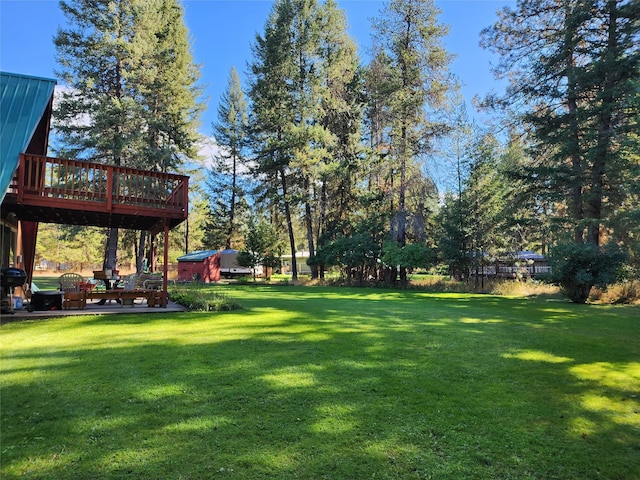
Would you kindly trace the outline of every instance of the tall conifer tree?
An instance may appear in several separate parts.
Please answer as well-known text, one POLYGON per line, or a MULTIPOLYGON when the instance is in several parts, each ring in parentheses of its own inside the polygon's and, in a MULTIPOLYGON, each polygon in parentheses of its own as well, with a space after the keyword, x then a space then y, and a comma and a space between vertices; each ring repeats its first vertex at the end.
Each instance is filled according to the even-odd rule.
MULTIPOLYGON (((60 5, 68 21, 68 26, 59 29, 55 38, 60 76, 68 88, 64 94, 54 115, 55 127, 60 134, 62 149, 66 155, 117 165, 146 168, 163 171, 180 167, 184 155, 192 157, 196 136, 196 122, 200 107, 197 98, 200 92, 195 85, 199 70, 192 62, 181 5, 175 0, 61 0, 60 5)), ((115 268, 118 239, 118 229, 110 229, 107 241, 104 268, 115 268)), ((140 240, 138 265, 141 266, 144 241, 143 235, 140 240)))
MULTIPOLYGON (((430 141, 443 127, 428 113, 441 105, 448 87, 448 67, 450 56, 443 47, 442 40, 448 29, 437 22, 438 11, 432 0, 391 0, 381 12, 374 24, 374 28, 381 52, 377 58, 384 58, 389 62, 386 92, 388 96, 386 108, 389 118, 389 158, 396 162, 397 182, 394 208, 396 212, 392 226, 393 239, 401 249, 407 241, 407 197, 412 175, 419 175, 418 159, 430 149, 430 141)), ((406 269, 400 268, 400 275, 403 285, 407 282, 406 269)))
MULTIPOLYGON (((325 237, 330 215, 344 216, 348 206, 352 182, 348 175, 353 171, 358 148, 360 116, 358 104, 358 59, 354 42, 348 37, 345 16, 333 0, 319 5, 315 0, 279 0, 274 5, 263 35, 256 37, 249 94, 252 104, 254 149, 260 172, 268 178, 277 178, 278 189, 270 189, 273 200, 282 205, 286 216, 292 256, 295 255, 294 213, 300 211, 309 255, 314 256, 317 243, 325 237), (338 193, 333 203, 329 201, 332 192, 338 193)), ((312 277, 318 276, 316 265, 312 265, 312 277)))
POLYGON ((574 0, 519 1, 515 9, 506 8, 499 13, 499 19, 495 25, 483 31, 483 45, 501 55, 501 61, 496 70, 497 75, 511 79, 505 97, 488 99, 495 105, 518 105, 518 111, 534 129, 534 152, 539 162, 531 172, 531 179, 537 187, 543 185, 550 196, 561 203, 566 198, 567 216, 574 242, 600 245, 610 217, 626 194, 625 190, 634 161, 625 145, 637 144, 638 119, 640 114, 637 77, 640 73, 640 49, 638 45, 640 6, 638 2, 611 0, 582 1, 574 0))
POLYGON ((211 236, 219 239, 210 245, 215 249, 223 245, 228 249, 232 247, 233 240, 239 232, 239 206, 244 204, 243 200, 246 190, 246 184, 242 170, 247 165, 246 149, 248 142, 248 105, 243 92, 239 76, 235 68, 231 69, 227 87, 222 96, 218 109, 218 121, 213 126, 216 142, 220 149, 219 153, 215 155, 213 168, 210 175, 211 185, 211 201, 218 204, 213 207, 216 220, 209 223, 211 227, 217 230, 221 230, 218 235, 211 236))
POLYGON ((318 167, 319 195, 317 199, 318 221, 317 229, 318 247, 337 234, 345 234, 344 225, 352 220, 353 206, 356 200, 359 175, 363 173, 360 159, 362 148, 362 125, 363 115, 362 98, 363 76, 355 42, 348 34, 346 15, 333 0, 328 0, 321 6, 320 17, 320 40, 318 54, 320 77, 320 99, 321 109, 319 122, 325 130, 324 155, 318 167))
MULTIPOLYGON (((290 191, 294 180, 291 167, 293 156, 292 145, 296 144, 291 134, 298 109, 294 101, 293 90, 296 84, 293 80, 297 73, 292 62, 292 55, 295 50, 292 33, 296 11, 296 2, 292 0, 280 0, 275 3, 267 21, 262 35, 257 35, 253 47, 253 58, 250 64, 251 80, 248 94, 252 102, 251 117, 251 135, 257 174, 262 176, 266 192, 273 205, 272 218, 276 216, 281 206, 284 213, 292 259, 295 259, 296 248, 293 213, 293 199, 290 191)), ((292 260, 292 278, 297 279, 296 262, 292 260)))
MULTIPOLYGON (((640 2, 624 0, 544 0, 526 1, 520 0, 515 9, 503 8, 495 25, 483 31, 483 45, 502 55, 496 73, 511 80, 505 97, 489 99, 495 104, 513 106, 532 127, 534 142, 532 151, 537 162, 529 170, 529 181, 534 189, 544 189, 561 207, 556 212, 567 212, 557 217, 565 224, 573 244, 557 251, 572 252, 568 264, 578 265, 586 256, 594 255, 593 265, 612 263, 595 258, 608 253, 601 247, 616 237, 615 218, 632 195, 633 185, 638 181, 638 129, 640 114, 640 92, 637 79, 640 74, 640 22, 640 2)), ((585 302, 592 285, 611 275, 594 267, 588 275, 565 276, 562 281, 575 302, 585 302)))

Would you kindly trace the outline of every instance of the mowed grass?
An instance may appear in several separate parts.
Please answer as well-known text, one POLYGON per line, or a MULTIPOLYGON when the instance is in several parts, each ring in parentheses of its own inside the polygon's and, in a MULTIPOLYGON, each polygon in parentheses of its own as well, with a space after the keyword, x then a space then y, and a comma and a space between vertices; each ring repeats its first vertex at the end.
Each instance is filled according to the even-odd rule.
POLYGON ((232 312, 68 317, 1 325, 1 478, 80 479, 624 479, 640 479, 640 308, 587 306, 554 301, 459 294, 431 294, 374 289, 250 286, 202 287, 202 295, 220 291, 244 305, 244 310, 232 312))

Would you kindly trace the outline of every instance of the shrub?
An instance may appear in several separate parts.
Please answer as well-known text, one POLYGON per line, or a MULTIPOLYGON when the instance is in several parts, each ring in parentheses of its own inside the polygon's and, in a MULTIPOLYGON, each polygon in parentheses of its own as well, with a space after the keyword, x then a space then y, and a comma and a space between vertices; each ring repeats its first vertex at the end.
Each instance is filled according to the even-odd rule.
POLYGON ((609 304, 631 304, 640 302, 640 280, 634 281, 625 281, 609 286, 605 289, 595 287, 590 294, 589 300, 595 302, 609 304))
POLYGON ((549 260, 552 270, 549 280, 560 287, 563 293, 574 303, 585 303, 593 286, 605 289, 607 285, 615 283, 618 271, 624 259, 624 254, 614 246, 601 247, 591 244, 567 243, 560 243, 553 248, 549 260))
POLYGON ((490 282, 489 287, 489 292, 496 295, 513 296, 525 296, 548 295, 554 295, 558 293, 558 289, 557 287, 538 280, 524 281, 508 280, 500 280, 495 282, 490 282))
POLYGON ((199 311, 227 311, 238 310, 242 308, 240 304, 228 298, 228 296, 218 292, 208 291, 201 288, 184 288, 170 292, 170 297, 172 301, 185 307, 190 310, 199 311))

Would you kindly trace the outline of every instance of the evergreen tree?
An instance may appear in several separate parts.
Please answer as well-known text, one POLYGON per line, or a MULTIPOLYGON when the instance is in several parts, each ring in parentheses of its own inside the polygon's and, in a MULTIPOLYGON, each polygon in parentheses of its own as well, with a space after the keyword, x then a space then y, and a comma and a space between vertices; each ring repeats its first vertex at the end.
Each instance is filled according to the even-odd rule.
POLYGON ((136 5, 135 32, 144 51, 141 61, 142 67, 135 71, 135 80, 140 92, 140 98, 144 107, 146 128, 143 146, 143 157, 141 167, 164 172, 180 169, 186 159, 195 158, 197 153, 196 149, 198 118, 203 106, 198 100, 201 94, 201 88, 196 84, 200 76, 199 67, 193 61, 188 30, 185 25, 183 8, 179 0, 146 0, 136 5))
MULTIPOLYGON (((296 3, 292 0, 280 0, 275 3, 267 21, 263 35, 257 35, 253 47, 253 57, 250 67, 251 72, 250 87, 248 94, 252 102, 250 126, 251 126, 252 147, 256 164, 256 174, 262 177, 262 183, 266 188, 265 192, 273 207, 272 216, 276 216, 281 206, 284 213, 292 259, 295 260, 296 246, 294 229, 293 208, 295 204, 292 194, 294 179, 291 164, 293 157, 293 146, 298 144, 292 133, 298 108, 294 101, 293 89, 297 83, 293 80, 297 74, 293 62, 295 47, 292 34, 296 12, 296 3)), ((296 261, 292 261, 292 278, 297 279, 296 261)))
POLYGON ((463 202, 466 206, 466 219, 469 236, 469 248, 472 271, 474 275, 476 288, 484 286, 485 273, 484 269, 492 258, 498 258, 505 255, 507 242, 504 233, 505 229, 503 211, 505 204, 505 191, 503 178, 498 167, 500 156, 500 147, 494 135, 478 132, 475 137, 469 151, 470 167, 470 172, 464 187, 463 202))
MULTIPOLYGON (((54 40, 60 69, 58 73, 69 88, 64 94, 54 114, 56 129, 59 133, 64 154, 110 164, 163 170, 180 167, 182 155, 194 155, 195 123, 200 107, 197 101, 198 90, 194 85, 198 75, 196 66, 192 64, 182 9, 176 0, 95 0, 61 0, 60 6, 68 21, 66 28, 59 29, 54 40)), ((115 268, 119 229, 109 229, 104 268, 115 268)), ((139 252, 144 252, 144 236, 141 236, 139 252)))
POLYGON ((459 191, 454 194, 448 193, 439 216, 439 244, 441 257, 448 263, 451 274, 460 279, 474 275, 477 289, 485 275, 484 270, 490 259, 504 257, 510 248, 509 237, 504 234, 507 230, 508 218, 505 214, 506 210, 506 180, 501 171, 501 148, 496 138, 492 135, 475 129, 462 155, 468 162, 468 171, 460 183, 459 191))
MULTIPOLYGON (((359 164, 361 108, 359 61, 355 44, 348 35, 345 15, 332 0, 319 5, 315 0, 282 0, 275 3, 263 36, 256 37, 249 94, 252 101, 252 138, 259 174, 263 175, 265 190, 272 198, 272 218, 277 217, 277 210, 284 210, 292 254, 295 258, 296 228, 296 214, 300 213, 307 249, 313 258, 317 246, 332 235, 336 224, 345 221, 352 203, 355 180, 353 176, 359 164)), ((312 277, 318 276, 317 264, 312 264, 312 277)), ((298 276, 294 261, 293 276, 298 276)))
MULTIPOLYGON (((127 93, 126 80, 139 58, 135 53, 132 19, 134 15, 132 2, 121 1, 115 4, 107 1, 91 2, 84 0, 76 0, 72 2, 60 1, 60 7, 72 26, 64 30, 59 30, 54 41, 57 51, 57 60, 62 69, 57 73, 71 89, 63 93, 58 109, 54 112, 55 126, 61 137, 66 153, 74 157, 81 157, 121 166, 136 157, 135 153, 141 146, 143 126, 141 106, 127 93)), ((103 268, 116 268, 116 256, 118 245, 118 228, 111 228, 108 234, 103 268)))
POLYGON ((531 159, 527 152, 526 135, 522 132, 512 131, 509 136, 508 143, 499 163, 498 167, 504 179, 504 196, 511 200, 506 203, 504 213, 505 229, 504 233, 510 245, 509 252, 515 252, 525 250, 537 251, 544 255, 548 254, 548 248, 554 237, 554 230, 551 219, 554 212, 554 204, 549 199, 545 192, 537 188, 531 188, 523 171, 530 165, 531 159))
MULTIPOLYGON (((412 179, 421 176, 418 160, 429 150, 433 136, 443 131, 443 126, 428 114, 428 108, 436 108, 441 105, 448 87, 447 73, 450 56, 441 44, 442 38, 447 32, 446 28, 437 22, 438 11, 432 0, 392 0, 387 4, 373 25, 380 50, 385 53, 377 55, 390 63, 384 70, 388 76, 388 84, 384 90, 389 93, 386 104, 389 120, 390 158, 395 161, 394 169, 397 173, 394 222, 392 226, 393 239, 401 248, 406 244, 408 214, 407 195, 412 179)), ((403 284, 407 283, 406 269, 400 268, 400 279, 403 284)))
POLYGON ((450 91, 450 106, 447 110, 450 117, 448 122, 451 127, 451 131, 443 140, 443 155, 446 159, 449 167, 446 178, 446 191, 442 208, 438 215, 439 235, 438 243, 442 258, 447 261, 451 275, 458 279, 467 278, 470 268, 469 262, 470 254, 468 249, 469 237, 468 213, 463 189, 469 174, 469 145, 471 141, 474 127, 469 118, 466 105, 460 92, 460 85, 456 83, 455 88, 450 91))
MULTIPOLYGON (((522 116, 533 128, 534 143, 532 153, 535 162, 529 170, 529 180, 536 187, 549 192, 550 198, 565 207, 556 209, 563 216, 574 243, 600 247, 611 235, 617 213, 633 194, 631 184, 636 180, 638 141, 637 133, 640 108, 638 81, 640 59, 638 42, 640 3, 623 0, 596 0, 587 2, 574 0, 519 1, 515 9, 506 8, 500 13, 497 23, 483 32, 483 45, 502 55, 496 74, 510 78, 510 86, 505 97, 489 99, 495 104, 506 105, 518 104, 522 116)), ((578 288, 581 293, 589 288, 578 288)))
MULTIPOLYGON (((294 117, 289 129, 291 141, 292 155, 290 165, 297 182, 291 186, 296 187, 298 199, 303 209, 302 214, 308 253, 315 256, 314 221, 315 204, 314 199, 315 184, 320 163, 326 156, 326 145, 329 140, 328 133, 319 120, 321 115, 320 92, 321 81, 318 53, 320 34, 319 6, 315 0, 299 0, 294 2, 294 12, 291 35, 292 43, 291 59, 293 64, 291 81, 292 85, 291 94, 294 117)), ((312 279, 318 276, 316 266, 311 266, 312 279)))
POLYGON ((455 195, 449 191, 444 196, 443 204, 438 214, 438 222, 439 227, 438 238, 438 251, 439 259, 447 264, 450 275, 459 280, 467 279, 471 268, 471 255, 469 250, 470 240, 470 227, 467 216, 469 212, 465 199, 462 195, 455 195))
POLYGON ((245 228, 245 246, 238 254, 237 259, 238 265, 252 268, 253 272, 254 282, 256 277, 256 268, 261 265, 266 269, 279 266, 279 260, 281 255, 279 239, 277 233, 269 221, 262 218, 257 219, 250 216, 245 228))
POLYGON ((233 239, 238 237, 240 220, 243 209, 246 210, 246 203, 244 197, 247 187, 242 170, 248 164, 245 151, 248 140, 248 108, 237 71, 232 67, 227 88, 222 97, 218 109, 218 122, 213 125, 216 142, 221 151, 214 157, 214 163, 210 177, 210 197, 215 204, 213 214, 215 221, 207 225, 211 228, 216 228, 216 224, 225 231, 220 233, 222 242, 218 243, 216 248, 223 245, 227 249, 232 248, 233 239))
MULTIPOLYGON (((336 2, 328 0, 321 6, 318 16, 320 36, 316 54, 319 77, 318 93, 321 107, 316 121, 324 130, 321 137, 323 143, 315 145, 321 156, 312 175, 314 220, 316 225, 308 231, 308 235, 315 231, 318 247, 322 246, 328 239, 339 233, 345 233, 340 227, 350 220, 357 193, 358 178, 363 172, 360 158, 362 149, 362 76, 356 44, 347 32, 348 28, 344 11, 338 8, 336 2)), ((323 268, 318 273, 312 264, 312 276, 323 275, 323 268)))

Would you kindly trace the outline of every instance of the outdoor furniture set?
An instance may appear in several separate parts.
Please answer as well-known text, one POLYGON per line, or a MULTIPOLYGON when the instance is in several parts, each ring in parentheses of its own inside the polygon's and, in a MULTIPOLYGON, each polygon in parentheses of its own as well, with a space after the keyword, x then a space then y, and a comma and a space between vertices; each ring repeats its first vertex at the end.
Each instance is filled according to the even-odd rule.
POLYGON ((118 286, 121 279, 116 272, 104 271, 94 271, 94 279, 101 281, 105 284, 104 289, 98 287, 96 283, 85 281, 81 275, 76 273, 66 273, 59 278, 60 290, 63 294, 62 309, 76 308, 85 309, 88 300, 99 300, 101 305, 113 299, 122 305, 134 306, 134 299, 145 299, 148 307, 163 306, 162 275, 145 273, 138 275, 133 274, 124 279, 122 286, 118 286))

